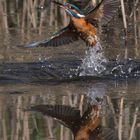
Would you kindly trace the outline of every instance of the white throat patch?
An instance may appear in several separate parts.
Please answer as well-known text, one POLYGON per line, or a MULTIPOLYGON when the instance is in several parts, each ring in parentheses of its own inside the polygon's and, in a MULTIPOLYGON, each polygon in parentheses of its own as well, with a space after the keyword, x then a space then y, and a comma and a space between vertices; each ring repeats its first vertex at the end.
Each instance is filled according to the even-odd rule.
POLYGON ((78 13, 77 15, 82 18, 83 17, 85 17, 85 15, 82 15, 78 13))

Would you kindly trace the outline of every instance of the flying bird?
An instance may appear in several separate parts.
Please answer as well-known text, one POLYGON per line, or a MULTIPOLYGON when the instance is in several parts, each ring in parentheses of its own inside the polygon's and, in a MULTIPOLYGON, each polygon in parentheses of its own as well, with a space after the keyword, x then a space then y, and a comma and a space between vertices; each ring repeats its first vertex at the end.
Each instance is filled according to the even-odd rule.
POLYGON ((98 28, 100 24, 102 26, 107 25, 107 24, 112 18, 115 14, 118 8, 119 4, 118 0, 101 0, 95 7, 93 4, 92 0, 90 0, 83 10, 79 9, 76 5, 66 2, 65 4, 62 4, 53 0, 52 1, 53 3, 57 5, 61 8, 65 10, 65 11, 69 16, 70 17, 70 21, 68 25, 52 35, 49 39, 47 39, 40 41, 33 42, 26 45, 24 46, 29 48, 38 47, 42 47, 55 46, 53 47, 69 44, 79 40, 80 39, 84 41, 87 45, 94 48, 99 41, 98 35, 98 28))

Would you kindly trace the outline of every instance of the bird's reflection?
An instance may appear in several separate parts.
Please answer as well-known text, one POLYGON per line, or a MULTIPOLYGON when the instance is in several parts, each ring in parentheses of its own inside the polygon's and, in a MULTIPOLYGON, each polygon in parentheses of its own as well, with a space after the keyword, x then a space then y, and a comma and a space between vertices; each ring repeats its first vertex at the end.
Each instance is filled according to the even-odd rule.
MULTIPOLYGON (((41 105, 32 106, 27 110, 29 111, 33 111, 40 112, 44 115, 46 115, 52 117, 57 120, 63 125, 69 128, 72 132, 74 136, 74 140, 117 140, 117 137, 114 131, 108 128, 103 128, 101 125, 101 118, 102 100, 103 102, 102 98, 96 97, 95 100, 96 100, 96 104, 89 104, 88 102, 87 108, 83 114, 81 115, 80 116, 80 111, 78 108, 69 106, 67 105, 49 105, 51 104, 41 105)), ((87 97, 86 98, 87 100, 87 97)))

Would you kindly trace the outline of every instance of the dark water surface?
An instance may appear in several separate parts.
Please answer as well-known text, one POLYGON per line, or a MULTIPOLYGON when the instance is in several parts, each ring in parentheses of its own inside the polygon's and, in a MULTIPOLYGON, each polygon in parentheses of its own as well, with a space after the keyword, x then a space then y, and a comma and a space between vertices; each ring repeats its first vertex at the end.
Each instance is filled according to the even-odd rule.
POLYGON ((131 139, 136 140, 140 140, 140 114, 139 110, 140 104, 140 46, 135 44, 135 40, 130 35, 125 47, 125 41, 121 31, 122 29, 110 28, 106 37, 104 33, 101 38, 104 51, 106 58, 109 60, 106 71, 101 74, 94 76, 79 76, 79 67, 85 55, 85 51, 88 49, 82 41, 71 45, 54 48, 42 48, 28 49, 15 47, 17 44, 21 44, 35 40, 43 39, 49 36, 49 33, 45 33, 39 36, 32 32, 30 35, 23 35, 17 30, 13 30, 8 34, 0 34, 0 49, 1 47, 0 56, 0 140, 49 140, 53 139, 60 140, 71 140, 73 137, 70 130, 51 118, 42 115, 41 113, 24 111, 24 109, 28 108, 32 105, 51 104, 67 105, 73 107, 79 108, 82 113, 85 109, 87 103, 94 102, 95 95, 108 95, 104 97, 105 102, 102 108, 102 126, 116 130, 117 130, 119 134, 122 129, 121 136, 126 140, 131 139), (113 37, 111 33, 116 33, 118 31, 113 37))

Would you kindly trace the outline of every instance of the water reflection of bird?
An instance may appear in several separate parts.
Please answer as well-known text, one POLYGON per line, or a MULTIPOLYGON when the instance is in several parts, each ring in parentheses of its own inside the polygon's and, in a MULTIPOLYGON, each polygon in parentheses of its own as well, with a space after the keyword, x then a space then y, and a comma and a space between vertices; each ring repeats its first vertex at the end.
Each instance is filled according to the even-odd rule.
POLYGON ((91 0, 90 1, 85 7, 83 10, 83 11, 74 5, 69 3, 62 4, 53 0, 52 2, 56 4, 60 7, 63 8, 70 17, 70 21, 67 27, 64 28, 60 30, 51 37, 50 39, 36 42, 33 42, 29 44, 25 45, 25 47, 31 47, 29 48, 41 46, 42 47, 52 46, 56 46, 68 44, 78 40, 81 39, 85 42, 86 42, 87 45, 92 47, 95 46, 98 41, 97 33, 97 29, 98 25, 106 25, 112 18, 116 11, 118 7, 118 0, 102 0, 95 6, 93 6, 93 4, 91 0))
POLYGON ((36 105, 38 106, 33 106, 28 110, 33 111, 37 111, 42 113, 42 114, 50 116, 56 119, 62 124, 69 128, 73 132, 74 136, 74 140, 117 140, 117 138, 113 130, 106 128, 102 129, 101 124, 100 126, 101 121, 100 114, 100 107, 97 105, 93 105, 88 107, 88 108, 82 116, 80 114, 80 110, 76 109, 76 108, 64 105, 36 105))

